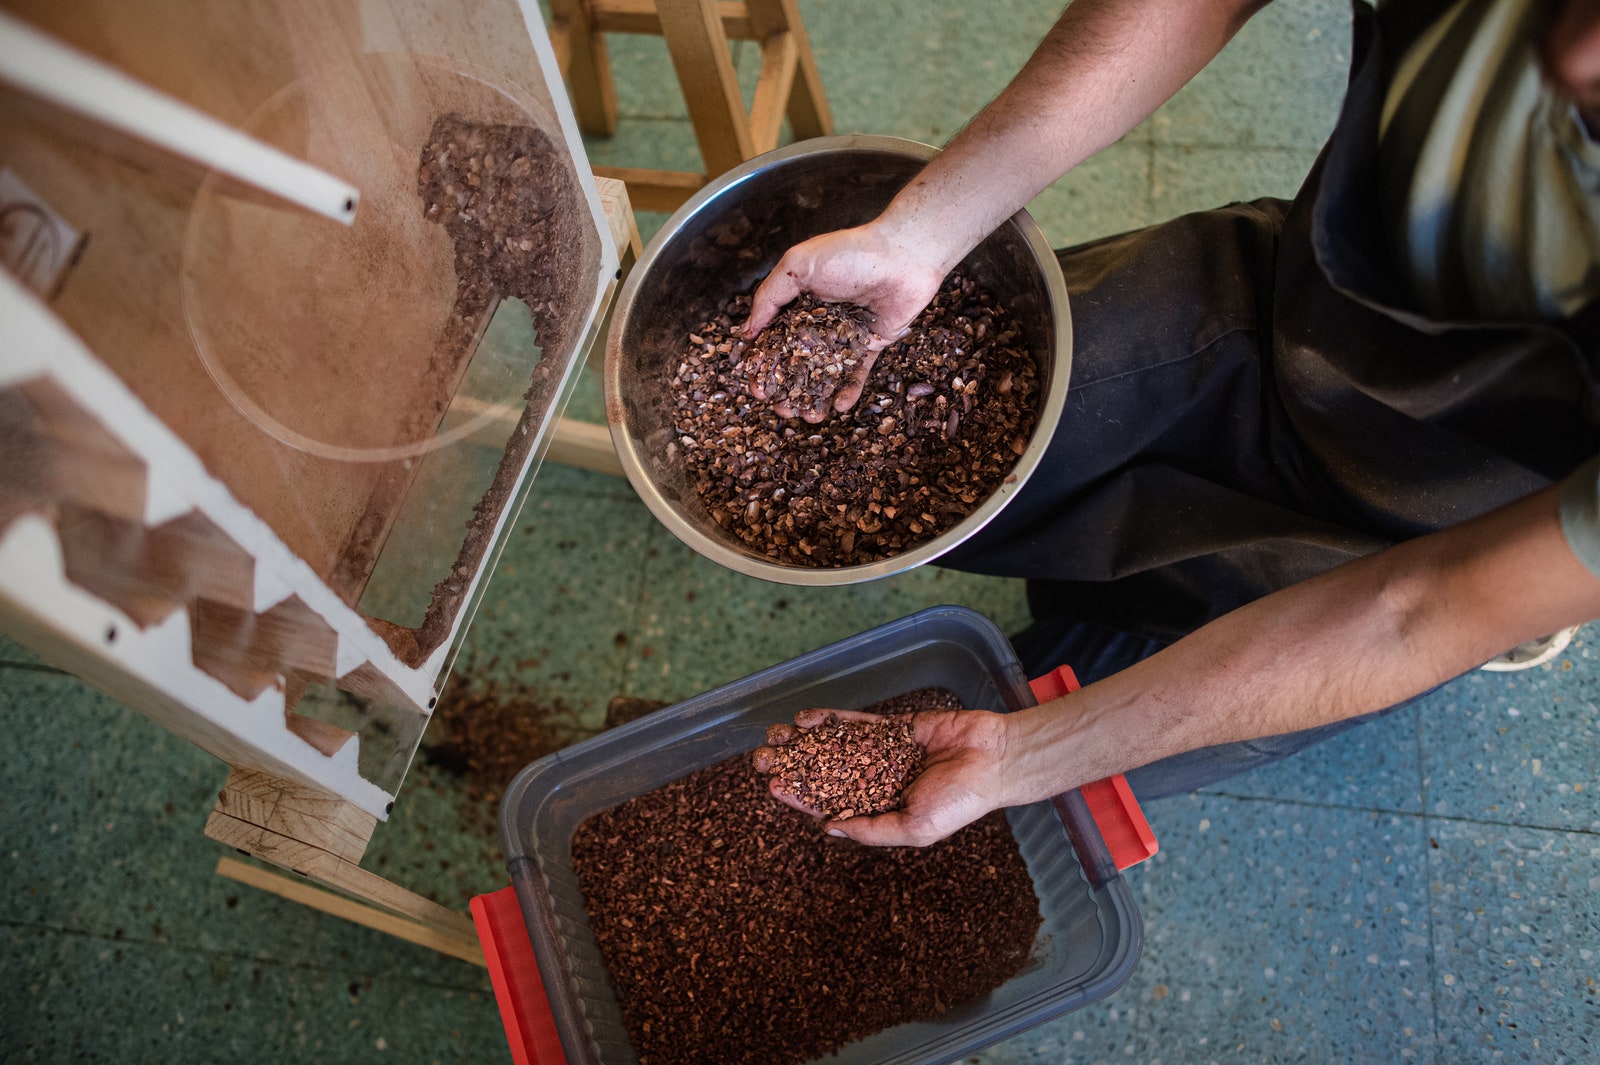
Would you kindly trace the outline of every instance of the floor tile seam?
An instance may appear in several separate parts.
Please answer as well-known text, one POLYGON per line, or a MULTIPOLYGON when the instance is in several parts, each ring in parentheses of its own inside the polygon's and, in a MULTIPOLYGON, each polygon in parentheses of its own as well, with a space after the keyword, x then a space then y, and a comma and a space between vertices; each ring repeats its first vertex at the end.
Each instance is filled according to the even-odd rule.
POLYGON ((1225 151, 1237 153, 1246 153, 1286 155, 1312 155, 1321 151, 1323 144, 1309 145, 1270 144, 1167 140, 1153 136, 1149 139, 1151 147, 1158 150, 1169 149, 1184 151, 1225 151))
MULTIPOLYGON (((1439 926, 1441 915, 1435 893, 1430 889, 1425 892, 1427 959, 1430 989, 1437 989, 1439 985, 1436 930, 1439 926)), ((1417 759, 1417 790, 1424 812, 1431 806, 1431 778, 1425 767, 1427 763, 1425 756, 1426 741, 1423 715, 1417 713, 1413 718, 1413 738, 1417 759)), ((1438 870, 1430 822, 1425 816, 1418 821, 1423 838, 1421 845, 1426 886, 1435 883, 1438 870)), ((1430 1046, 1439 1046, 1441 1020, 1439 1009, 1440 995, 1434 992, 1430 995, 1429 1010, 1431 1029, 1430 1046)))
POLYGON ((658 537, 665 534, 664 527, 657 523, 652 523, 646 527, 641 552, 635 569, 632 602, 625 630, 630 636, 628 644, 618 650, 618 664, 616 672, 616 695, 628 694, 639 664, 632 649, 639 644, 634 638, 640 632, 646 607, 649 573, 658 537))
POLYGON ((1428 1046, 1436 1048, 1440 1045, 1441 1019, 1439 1010, 1441 981, 1441 974, 1438 963, 1437 930, 1443 917, 1438 906, 1439 900, 1432 888, 1439 871, 1436 862, 1432 823, 1427 816, 1418 818, 1416 826, 1419 835, 1418 846, 1422 853, 1424 911, 1426 924, 1424 933, 1427 975, 1427 985, 1430 990, 1427 1014, 1430 1026, 1428 1046))
POLYGON ((611 502, 642 502, 636 491, 632 489, 631 483, 624 478, 613 478, 618 482, 615 487, 593 488, 575 488, 562 491, 563 498, 576 498, 588 501, 611 502))
POLYGON ((1157 160, 1158 146, 1153 131, 1146 139, 1144 145, 1144 164, 1145 172, 1143 208, 1147 218, 1154 219, 1156 212, 1156 204, 1160 194, 1157 160))
POLYGON ((45 664, 22 662, 0 661, 0 670, 10 670, 45 673, 63 676, 71 676, 66 671, 45 664))
MULTIPOLYGON (((60 936, 100 942, 110 945, 128 945, 156 950, 166 950, 208 958, 219 958, 315 973, 336 973, 375 978, 393 976, 392 969, 368 970, 353 965, 349 968, 296 960, 261 956, 236 950, 204 948, 200 946, 128 936, 117 936, 90 930, 41 923, 23 922, 8 918, 0 918, 0 927, 24 931, 44 931, 60 936)), ((402 982, 430 988, 477 993, 482 989, 478 984, 452 983, 423 978, 397 977, 402 982)), ((452 959, 470 967, 475 972, 482 973, 487 971, 462 959, 452 959)))
MULTIPOLYGON (((618 114, 618 123, 643 121, 676 123, 686 125, 692 125, 691 120, 687 114, 677 114, 621 111, 618 114)), ((614 140, 616 135, 590 134, 595 140, 608 141, 614 140)))
POLYGON ((1269 796, 1249 795, 1217 790, 1204 790, 1195 794, 1245 802, 1272 803, 1315 809, 1338 810, 1348 812, 1390 815, 1414 819, 1435 821, 1452 824, 1478 825, 1488 827, 1511 828, 1560 834, 1600 836, 1600 829, 1458 815, 1431 813, 1425 810, 1411 810, 1381 806, 1369 806, 1269 796))

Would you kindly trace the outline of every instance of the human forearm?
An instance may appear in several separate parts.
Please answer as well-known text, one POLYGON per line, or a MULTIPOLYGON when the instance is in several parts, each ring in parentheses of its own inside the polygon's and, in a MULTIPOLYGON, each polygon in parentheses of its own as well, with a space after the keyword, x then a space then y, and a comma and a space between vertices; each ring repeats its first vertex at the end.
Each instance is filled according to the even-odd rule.
MULTIPOLYGON (((789 249, 756 291, 744 330, 752 338, 802 291, 826 301, 858 303, 874 313, 878 348, 898 338, 932 297, 944 276, 980 241, 1058 177, 1135 126, 1207 63, 1264 0, 1075 0, 1012 83, 906 186, 885 210, 868 223, 820 235, 789 249)), ((849 409, 861 392, 871 360, 835 398, 835 409, 849 409)))
POLYGON ((1381 709, 1459 674, 1513 645, 1600 615, 1600 583, 1566 548, 1552 489, 1455 528, 1391 548, 1274 594, 1227 615, 1144 662, 1045 706, 1010 716, 1005 744, 1006 805, 1027 801, 1198 747, 1291 732, 1381 709))
POLYGON ((1045 37, 1021 72, 896 199, 876 224, 890 243, 928 253, 937 248, 941 273, 954 266, 969 249, 1054 180, 1137 125, 1209 62, 1264 0, 1075 0, 1045 37))

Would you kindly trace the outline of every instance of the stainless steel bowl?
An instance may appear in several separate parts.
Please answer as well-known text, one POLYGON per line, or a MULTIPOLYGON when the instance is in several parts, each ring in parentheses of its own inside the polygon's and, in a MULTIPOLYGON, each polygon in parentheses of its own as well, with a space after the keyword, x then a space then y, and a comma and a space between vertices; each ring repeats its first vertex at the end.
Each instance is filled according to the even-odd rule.
POLYGON ((963 267, 1015 314, 1043 372, 1038 426, 1008 481, 965 518, 933 539, 891 557, 860 565, 824 568, 781 563, 757 553, 717 526, 697 498, 683 471, 666 460, 666 446, 674 437, 671 385, 688 331, 710 316, 733 293, 752 290, 790 246, 818 234, 863 223, 875 217, 938 150, 913 141, 874 135, 809 139, 768 153, 716 178, 678 210, 653 239, 623 287, 609 330, 605 371, 606 411, 613 442, 630 482, 654 514, 683 542, 710 560, 743 574, 785 584, 823 586, 859 583, 912 569, 949 551, 986 525, 1024 484, 1040 460, 1062 413, 1071 361, 1071 325, 1064 281, 1049 243, 1027 212, 1018 212, 965 258, 963 267))

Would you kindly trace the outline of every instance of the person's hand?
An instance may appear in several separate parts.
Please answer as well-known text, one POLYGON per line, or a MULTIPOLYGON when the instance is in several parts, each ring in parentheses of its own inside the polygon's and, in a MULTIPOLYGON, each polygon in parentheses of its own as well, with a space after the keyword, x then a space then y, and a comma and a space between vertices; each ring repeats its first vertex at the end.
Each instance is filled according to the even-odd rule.
MULTIPOLYGON (((901 809, 883 814, 830 821, 825 825, 829 833, 872 846, 924 846, 938 841, 1006 803, 1002 790, 1006 728, 1004 714, 976 711, 924 711, 911 716, 916 739, 926 751, 922 772, 905 791, 901 809)), ((812 728, 834 715, 842 720, 877 721, 877 714, 820 709, 803 710, 794 715, 797 728, 812 728)), ((768 790, 781 801, 814 816, 821 816, 789 794, 782 779, 771 779, 768 790)), ((760 748, 755 753, 755 767, 765 773, 769 767, 760 748)))
MULTIPOLYGON (((850 410, 861 396, 878 352, 903 337, 914 319, 933 298, 946 272, 928 249, 907 248, 872 222, 863 226, 823 234, 790 248, 754 293, 750 315, 741 332, 752 340, 783 307, 805 291, 821 301, 855 303, 873 312, 873 336, 866 355, 833 395, 832 407, 839 412, 850 410)), ((797 411, 774 407, 779 416, 793 417, 797 411)))

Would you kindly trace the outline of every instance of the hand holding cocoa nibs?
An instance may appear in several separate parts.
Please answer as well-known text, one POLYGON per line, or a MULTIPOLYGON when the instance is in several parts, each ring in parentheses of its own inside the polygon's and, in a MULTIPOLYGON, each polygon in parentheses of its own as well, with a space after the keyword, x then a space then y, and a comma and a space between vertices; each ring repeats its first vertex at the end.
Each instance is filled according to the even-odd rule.
MULTIPOLYGON (((932 1019, 992 991, 1027 966, 1043 919, 1033 881, 1003 812, 993 811, 933 845, 914 847, 847 846, 824 835, 814 821, 773 802, 762 773, 740 754, 589 817, 572 836, 573 869, 637 1059, 647 1065, 803 1065, 894 1025, 932 1019)), ((863 708, 881 716, 963 708, 959 697, 944 688, 924 688, 863 708)), ((811 729, 781 724, 768 730, 773 744, 789 747, 811 729)), ((799 725, 820 725, 826 713, 801 711, 799 725)))
POLYGON ((782 417, 797 417, 814 424, 823 420, 837 394, 873 359, 872 342, 877 338, 871 327, 872 313, 857 305, 824 303, 804 294, 780 311, 770 324, 750 340, 740 367, 749 382, 750 395, 768 404, 782 417))
POLYGON ((923 767, 924 749, 916 742, 913 721, 908 714, 869 720, 842 720, 830 713, 816 726, 805 728, 779 724, 768 728, 768 745, 756 749, 753 756, 756 769, 771 776, 789 798, 831 820, 885 813, 899 808, 904 792, 923 767))
POLYGON ((781 564, 814 567, 850 566, 892 557, 939 535, 977 509, 1009 476, 1035 430, 1043 378, 1016 319, 986 291, 958 270, 951 274, 907 335, 876 354, 864 393, 847 410, 827 409, 818 423, 785 416, 752 394, 747 341, 734 323, 749 318, 749 298, 732 295, 719 312, 692 328, 667 385, 674 407, 673 435, 658 460, 668 476, 684 478, 714 523, 737 541, 781 564))

